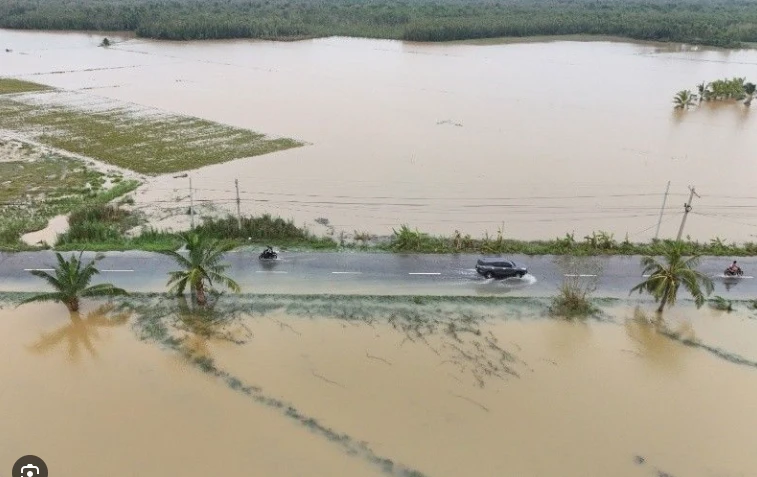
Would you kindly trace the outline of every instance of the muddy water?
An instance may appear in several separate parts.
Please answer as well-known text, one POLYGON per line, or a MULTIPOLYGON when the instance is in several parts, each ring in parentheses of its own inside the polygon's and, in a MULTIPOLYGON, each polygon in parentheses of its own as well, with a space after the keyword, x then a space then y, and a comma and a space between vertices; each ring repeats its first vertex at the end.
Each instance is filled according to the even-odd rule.
MULTIPOLYGON (((400 319, 363 322, 289 316, 278 312, 238 319, 216 334, 184 317, 182 328, 170 327, 193 357, 210 358, 216 370, 241 381, 236 390, 191 365, 178 353, 135 339, 133 316, 106 309, 89 309, 72 318, 52 304, 0 310, 2 409, 0 461, 8 467, 18 456, 31 452, 42 457, 59 476, 87 475, 156 475, 176 471, 189 477, 215 475, 221 462, 225 473, 243 475, 350 475, 355 477, 386 475, 361 452, 349 456, 341 444, 297 423, 288 412, 239 390, 244 386, 256 386, 252 395, 275 399, 353 443, 363 442, 372 454, 431 476, 488 475, 561 476, 611 475, 621 477, 668 475, 685 476, 748 475, 757 465, 751 438, 756 422, 757 371, 752 364, 737 364, 704 349, 684 345, 659 333, 662 325, 650 323, 636 310, 619 306, 608 310, 612 323, 582 322, 520 318, 472 322, 428 327, 400 319)), ((743 311, 727 314, 679 308, 668 316, 667 329, 683 339, 697 339, 755 362, 754 317, 743 311)))
MULTIPOLYGON (((569 323, 557 321, 500 321, 479 327, 476 334, 459 332, 456 339, 441 330, 420 337, 377 322, 369 325, 330 320, 297 319, 275 314, 247 322, 255 338, 240 347, 207 345, 203 350, 220 367, 243 381, 261 386, 266 394, 285 400, 326 425, 368 442, 375 451, 432 476, 483 475, 563 476, 612 475, 622 477, 657 475, 657 471, 680 476, 748 475, 757 465, 750 436, 757 421, 753 393, 757 391, 757 370, 747 364, 739 366, 700 349, 687 347, 659 333, 659 328, 622 307, 610 311, 618 323, 606 324, 569 323)), ((669 328, 683 338, 694 339, 696 325, 673 318, 669 328)), ((736 327, 750 318, 745 315, 729 315, 736 327)), ((699 337, 710 338, 707 330, 699 337)))
MULTIPOLYGON (((430 45, 385 41, 334 38, 288 43, 246 41, 177 43, 122 38, 110 49, 97 48, 100 35, 0 31, 0 45, 14 51, 2 55, 3 74, 159 108, 307 141, 307 147, 211 167, 194 174, 195 198, 227 202, 218 207, 233 207, 233 178, 239 178, 245 211, 259 213, 267 210, 312 225, 317 217, 327 218, 339 230, 365 230, 384 234, 403 221, 431 232, 450 233, 456 229, 476 235, 503 225, 508 235, 520 238, 554 237, 574 230, 579 238, 592 230, 606 229, 622 238, 645 239, 652 237, 667 180, 672 181, 669 209, 660 236, 675 236, 690 183, 700 194, 685 233, 702 239, 718 235, 736 240, 752 239, 757 232, 757 215, 747 207, 757 180, 757 168, 750 154, 757 146, 757 122, 752 111, 738 105, 704 105, 694 112, 674 113, 670 103, 674 93, 704 80, 735 76, 757 79, 757 53, 616 42, 555 42, 489 45, 430 45)), ((157 178, 137 196, 143 204, 174 198, 187 187, 186 179, 157 178)), ((155 222, 168 226, 185 223, 186 216, 155 222)))
POLYGON ((368 476, 381 475, 362 462, 345 456, 343 452, 304 429, 286 421, 270 410, 252 405, 243 397, 211 381, 181 360, 150 345, 137 341, 129 325, 112 313, 116 323, 85 312, 80 320, 72 320, 55 304, 0 310, 0 380, 3 384, 0 393, 0 462, 4 476, 18 457, 31 453, 45 459, 52 476, 65 477, 88 475, 106 475, 114 477, 176 475, 203 477, 214 475, 324 476, 339 475, 368 476))

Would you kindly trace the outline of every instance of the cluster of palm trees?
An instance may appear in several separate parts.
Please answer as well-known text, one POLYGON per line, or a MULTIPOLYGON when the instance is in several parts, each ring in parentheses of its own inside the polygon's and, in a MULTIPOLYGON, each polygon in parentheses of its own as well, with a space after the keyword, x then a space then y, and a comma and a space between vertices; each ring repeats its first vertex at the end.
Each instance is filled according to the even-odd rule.
POLYGON ((721 101, 728 100, 743 101, 744 105, 749 107, 757 90, 757 85, 746 81, 746 78, 740 77, 735 77, 731 79, 724 79, 718 80, 708 83, 703 82, 697 85, 697 93, 687 90, 682 90, 676 93, 673 99, 674 108, 679 109, 686 109, 699 104, 703 101, 721 101))
MULTIPOLYGON (((234 248, 234 243, 216 240, 194 233, 187 233, 182 236, 187 256, 173 250, 161 252, 174 258, 181 269, 169 273, 169 292, 182 297, 188 288, 194 304, 203 309, 208 303, 208 292, 213 291, 214 284, 220 284, 235 292, 241 291, 239 285, 224 273, 228 265, 221 263, 223 254, 234 248)), ((649 293, 659 304, 656 312, 661 313, 665 307, 674 305, 681 285, 691 294, 697 307, 701 307, 714 287, 711 279, 696 269, 699 261, 697 256, 685 257, 682 242, 671 242, 666 249, 662 260, 649 256, 642 258, 643 273, 646 279, 631 289, 631 292, 649 293)), ((39 301, 56 301, 64 304, 72 314, 79 311, 80 298, 125 295, 126 291, 109 284, 90 285, 92 278, 100 272, 95 265, 103 256, 98 254, 92 261, 84 266, 80 256, 72 255, 67 261, 60 253, 56 253, 58 263, 53 274, 38 269, 30 273, 47 281, 55 291, 36 295, 24 300, 21 304, 39 301)))
MULTIPOLYGON (((193 301, 201 308, 208 304, 208 292, 213 290, 214 283, 221 284, 235 292, 241 291, 239 285, 224 273, 228 265, 221 263, 222 255, 234 248, 234 243, 216 240, 194 233, 182 234, 183 247, 187 252, 186 256, 174 251, 161 252, 174 258, 182 270, 170 272, 168 282, 169 292, 182 296, 188 288, 193 301)), ((105 256, 99 254, 91 261, 85 265, 82 261, 82 252, 77 256, 73 254, 67 261, 60 253, 55 253, 58 263, 52 274, 41 270, 34 270, 30 272, 46 281, 55 291, 35 295, 21 302, 21 304, 42 301, 53 301, 63 303, 72 314, 78 312, 81 298, 126 295, 126 291, 111 284, 99 284, 90 286, 91 281, 99 272, 95 264, 105 256)))

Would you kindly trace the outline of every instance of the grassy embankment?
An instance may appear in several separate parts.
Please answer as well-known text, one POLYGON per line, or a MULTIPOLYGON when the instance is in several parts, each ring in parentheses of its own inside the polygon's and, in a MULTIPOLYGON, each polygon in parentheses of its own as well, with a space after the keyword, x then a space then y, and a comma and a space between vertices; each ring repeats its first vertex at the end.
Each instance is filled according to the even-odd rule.
MULTIPOLYGON (((236 217, 216 218, 207 217, 195 228, 198 232, 215 238, 234 240, 239 246, 250 245, 260 246, 269 244, 281 249, 293 249, 331 251, 346 250, 397 253, 433 253, 448 254, 457 253, 589 256, 612 255, 660 255, 669 241, 653 241, 645 243, 619 242, 603 231, 576 241, 572 235, 552 240, 530 241, 506 239, 500 235, 495 238, 485 237, 480 239, 452 237, 431 236, 402 227, 391 236, 382 241, 341 243, 329 237, 319 237, 289 220, 264 215, 259 217, 242 217, 243 227, 239 230, 236 217)), ((57 248, 63 250, 121 250, 132 249, 157 250, 170 246, 178 246, 179 240, 177 235, 148 229, 136 237, 128 238, 117 230, 128 229, 130 217, 128 212, 98 212, 103 217, 110 215, 113 219, 109 226, 112 231, 104 235, 98 234, 96 220, 89 224, 84 220, 79 224, 76 216, 72 216, 72 232, 60 237, 57 248)), ((719 239, 714 239, 708 242, 685 240, 686 254, 693 254, 734 257, 757 255, 757 243, 729 244, 719 239)))
POLYGON ((3 141, 4 151, 0 168, 0 250, 33 249, 19 240, 22 234, 44 228, 48 220, 55 215, 70 213, 71 230, 60 238, 58 244, 63 250, 80 247, 98 250, 128 249, 133 248, 152 250, 176 247, 178 242, 176 235, 148 230, 137 236, 127 236, 127 231, 144 223, 144 217, 138 209, 129 207, 130 199, 124 199, 119 207, 108 203, 137 188, 139 181, 123 179, 122 174, 102 172, 75 157, 49 152, 44 146, 77 156, 95 159, 103 163, 149 175, 177 172, 243 157, 253 156, 302 145, 293 139, 281 138, 272 139, 258 133, 198 119, 166 114, 149 109, 129 106, 116 102, 81 106, 77 101, 87 96, 63 92, 39 84, 8 78, 0 78, 0 128, 12 132, 16 139, 3 141))
POLYGON ((177 40, 233 38, 256 38, 286 40, 337 35, 422 41, 444 41, 487 38, 577 35, 608 35, 640 40, 671 41, 730 47, 757 41, 757 5, 754 1, 652 0, 625 2, 606 0, 549 1, 545 0, 514 0, 489 2, 482 0, 416 0, 409 2, 394 0, 330 0, 323 2, 272 0, 224 0, 210 4, 186 0, 167 2, 148 0, 15 0, 0 4, 0 27, 28 29, 130 31, 142 37, 177 40))

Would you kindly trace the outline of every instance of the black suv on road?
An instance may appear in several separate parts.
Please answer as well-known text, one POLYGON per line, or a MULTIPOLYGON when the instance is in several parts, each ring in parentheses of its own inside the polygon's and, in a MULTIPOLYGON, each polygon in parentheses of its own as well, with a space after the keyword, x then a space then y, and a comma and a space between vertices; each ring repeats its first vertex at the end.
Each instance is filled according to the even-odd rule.
POLYGON ((482 258, 477 261, 476 270, 479 274, 487 278, 501 278, 522 277, 529 272, 527 268, 518 266, 512 261, 501 258, 482 258))

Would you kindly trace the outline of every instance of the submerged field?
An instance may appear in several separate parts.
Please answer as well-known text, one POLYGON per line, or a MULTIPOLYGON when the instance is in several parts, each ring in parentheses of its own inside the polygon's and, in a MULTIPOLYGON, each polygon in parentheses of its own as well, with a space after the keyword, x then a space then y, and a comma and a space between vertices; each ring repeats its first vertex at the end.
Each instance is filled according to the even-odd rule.
POLYGON ((326 297, 249 296, 232 299, 223 296, 213 309, 199 313, 187 304, 157 295, 132 297, 110 306, 91 305, 78 316, 70 316, 56 304, 0 308, 1 378, 6 385, 0 399, 5 430, 16 437, 0 450, 0 458, 13 461, 33 441, 36 453, 63 475, 74 474, 86 457, 90 471, 119 477, 168 468, 190 477, 207 475, 221 460, 227 473, 271 475, 431 476, 556 475, 571 477, 600 474, 621 477, 747 475, 757 464, 749 439, 756 422, 751 398, 757 392, 756 317, 743 307, 733 313, 679 307, 666 314, 664 321, 651 321, 641 308, 605 303, 602 318, 570 321, 543 316, 538 300, 381 299, 330 300, 326 297), (78 430, 74 439, 68 433, 74 424, 78 430))
MULTIPOLYGON (((4 139, 0 135, 0 248, 13 250, 30 246, 21 241, 22 235, 45 228, 50 219, 70 212, 85 205, 105 204, 134 190, 140 184, 135 179, 124 177, 118 170, 102 170, 76 159, 64 156, 24 142, 4 139)), ((49 245, 54 245, 54 239, 49 238, 49 245)))
POLYGON ((153 175, 184 171, 245 157, 256 156, 303 145, 288 138, 270 138, 262 134, 201 119, 171 114, 156 109, 103 98, 85 93, 50 89, 30 83, 21 83, 12 79, 0 79, 0 128, 25 136, 47 145, 140 173, 153 175))

